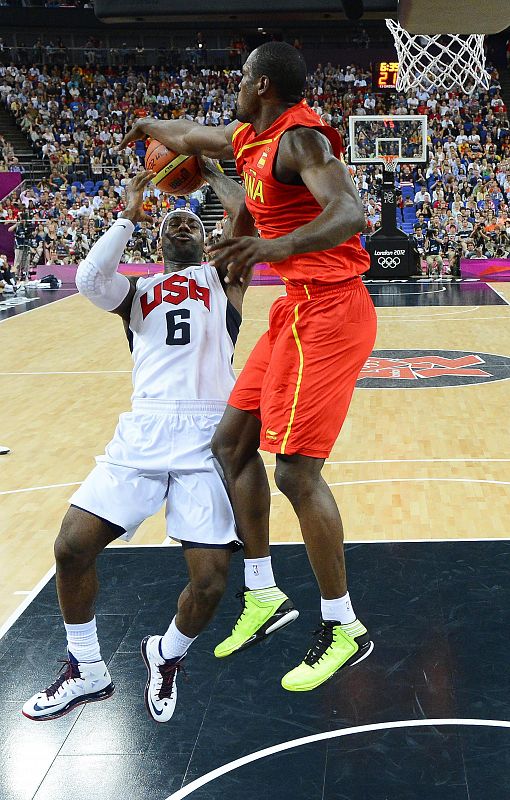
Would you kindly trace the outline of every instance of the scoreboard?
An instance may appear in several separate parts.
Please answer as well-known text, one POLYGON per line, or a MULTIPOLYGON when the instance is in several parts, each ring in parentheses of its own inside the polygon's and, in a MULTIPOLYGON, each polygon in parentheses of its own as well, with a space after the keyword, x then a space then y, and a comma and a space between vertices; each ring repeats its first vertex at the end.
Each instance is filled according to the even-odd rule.
POLYGON ((398 62, 379 62, 374 64, 373 69, 373 91, 382 91, 387 90, 392 91, 396 91, 396 83, 398 70, 399 66, 398 62))

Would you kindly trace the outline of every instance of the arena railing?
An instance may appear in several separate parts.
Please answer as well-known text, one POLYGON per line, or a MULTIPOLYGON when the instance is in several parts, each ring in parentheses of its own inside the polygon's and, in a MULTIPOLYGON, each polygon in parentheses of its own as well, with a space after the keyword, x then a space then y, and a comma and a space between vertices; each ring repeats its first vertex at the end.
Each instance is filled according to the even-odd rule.
POLYGON ((6 64, 13 63, 18 66, 35 64, 39 66, 59 66, 68 65, 96 67, 116 67, 127 66, 132 67, 165 66, 176 61, 187 63, 197 68, 218 66, 240 69, 248 54, 236 52, 229 49, 210 48, 198 49, 194 47, 137 48, 128 46, 121 46, 105 48, 80 47, 34 46, 21 46, 5 46, 0 56, 0 63, 6 64))

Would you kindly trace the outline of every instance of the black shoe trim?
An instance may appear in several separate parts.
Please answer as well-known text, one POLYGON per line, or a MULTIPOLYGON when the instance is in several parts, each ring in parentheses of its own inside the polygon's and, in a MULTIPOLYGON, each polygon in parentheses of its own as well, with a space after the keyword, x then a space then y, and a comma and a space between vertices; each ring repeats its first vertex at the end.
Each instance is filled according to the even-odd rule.
POLYGON ((23 711, 22 714, 27 718, 33 721, 48 721, 59 718, 66 715, 79 705, 91 702, 101 701, 109 698, 115 692, 115 686, 112 681, 107 687, 95 693, 75 698, 68 703, 64 708, 56 712, 40 716, 31 716, 23 711))
POLYGON ((294 616, 274 631, 266 633, 267 629, 287 615, 296 610, 291 600, 287 598, 281 605, 273 615, 268 619, 264 625, 260 628, 242 645, 230 654, 238 653, 262 641, 267 640, 272 634, 281 630, 295 620, 294 616))
MULTIPOLYGON (((157 716, 161 713, 157 711, 150 700, 149 694, 151 677, 151 669, 149 659, 147 655, 147 644, 150 636, 146 636, 141 643, 141 654, 147 669, 147 679, 144 691, 144 700, 147 712, 152 720, 158 722, 157 716)), ((182 670, 186 677, 186 673, 182 662, 185 656, 171 665, 171 685, 169 694, 165 694, 159 699, 171 699, 174 688, 177 673, 182 670)))

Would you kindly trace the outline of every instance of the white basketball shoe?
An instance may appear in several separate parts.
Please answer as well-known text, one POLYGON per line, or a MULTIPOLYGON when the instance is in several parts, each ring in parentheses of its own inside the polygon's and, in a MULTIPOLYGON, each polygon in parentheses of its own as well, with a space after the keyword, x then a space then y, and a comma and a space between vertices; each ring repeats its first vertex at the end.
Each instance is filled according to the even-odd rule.
POLYGON ((23 705, 22 712, 24 716, 35 721, 45 721, 61 717, 69 712, 77 705, 93 701, 98 701, 106 699, 112 695, 115 688, 105 663, 101 661, 86 663, 79 663, 73 655, 69 652, 58 677, 53 684, 43 691, 33 696, 23 705))
POLYGON ((148 676, 144 696, 147 709, 151 717, 158 723, 167 723, 173 715, 177 699, 177 693, 176 676, 179 671, 184 670, 183 663, 184 657, 169 659, 164 659, 161 653, 160 645, 162 636, 146 636, 141 643, 141 653, 147 669, 148 676))

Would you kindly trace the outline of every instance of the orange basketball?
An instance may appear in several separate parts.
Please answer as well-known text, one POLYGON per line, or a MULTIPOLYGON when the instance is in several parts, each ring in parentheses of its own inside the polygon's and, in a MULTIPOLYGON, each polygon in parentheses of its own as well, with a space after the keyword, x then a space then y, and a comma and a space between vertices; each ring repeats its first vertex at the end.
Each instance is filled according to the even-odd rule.
POLYGON ((147 149, 145 157, 145 168, 156 172, 157 174, 152 182, 162 191, 176 196, 187 195, 199 188, 204 182, 200 170, 198 159, 194 156, 187 156, 176 153, 157 141, 152 139, 147 149))

